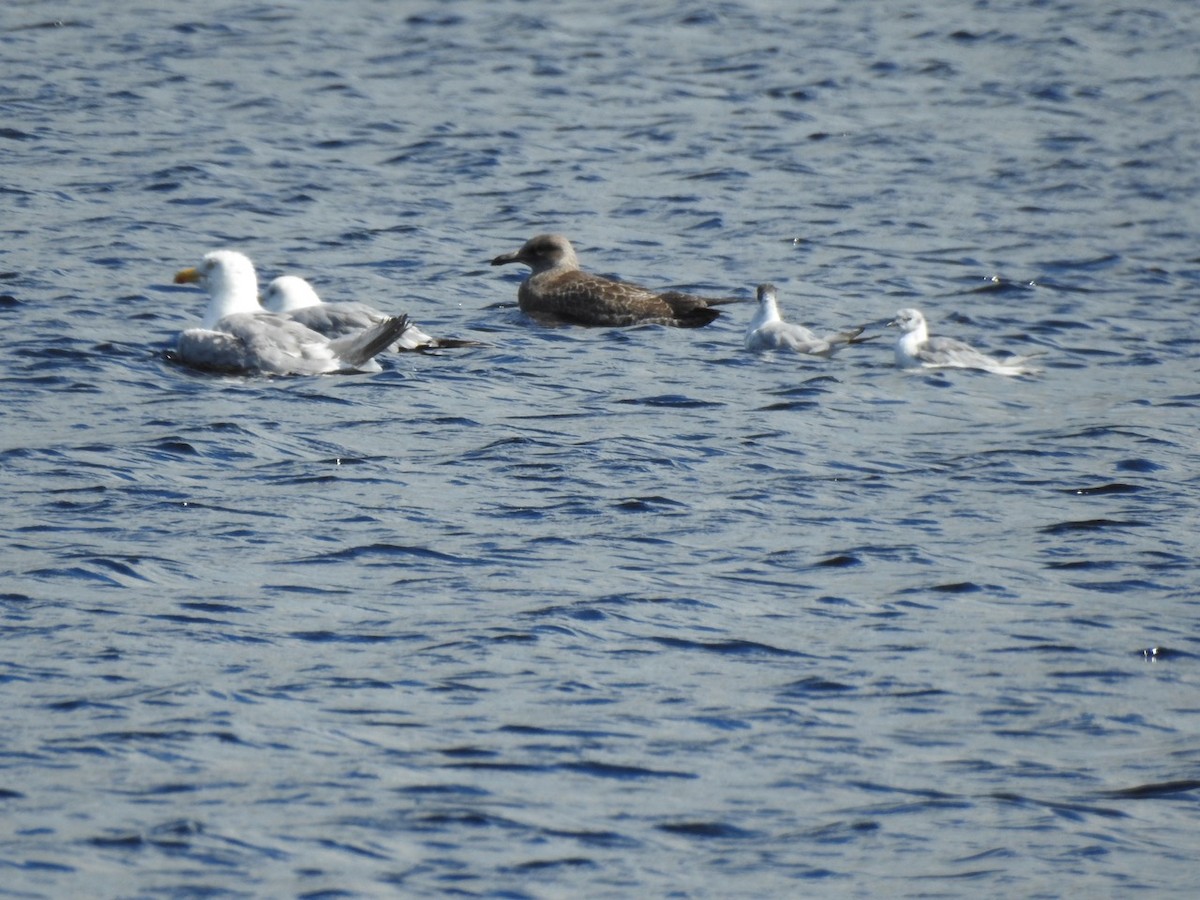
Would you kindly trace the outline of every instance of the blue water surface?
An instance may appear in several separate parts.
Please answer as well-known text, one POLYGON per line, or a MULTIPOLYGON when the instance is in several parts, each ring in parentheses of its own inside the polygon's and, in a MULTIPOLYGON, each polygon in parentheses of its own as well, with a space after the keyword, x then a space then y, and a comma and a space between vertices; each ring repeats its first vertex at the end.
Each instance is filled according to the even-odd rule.
POLYGON ((0 734, 0 897, 865 897, 1186 895, 1200 880, 1194 857, 1200 818, 1200 443, 1197 439, 1200 278, 1200 7, 1190 3, 866 2, 585 3, 343 0, 82 6, 18 0, 0 8, 0 335, 0 675, 8 724, 0 734), (385 357, 382 374, 293 379, 199 375, 170 360, 175 335, 199 321, 205 297, 171 276, 220 246, 252 255, 262 276, 303 274, 330 300, 362 299, 483 347, 385 357), (649 284, 746 297, 703 330, 545 328, 514 308, 520 272, 486 263, 543 230, 567 233, 588 269, 649 284), (1042 353, 1040 377, 895 370, 886 319, 907 305, 923 308, 934 329, 996 352, 1042 353), (786 316, 828 330, 866 323, 874 338, 827 361, 742 350, 756 283, 776 282, 786 316))

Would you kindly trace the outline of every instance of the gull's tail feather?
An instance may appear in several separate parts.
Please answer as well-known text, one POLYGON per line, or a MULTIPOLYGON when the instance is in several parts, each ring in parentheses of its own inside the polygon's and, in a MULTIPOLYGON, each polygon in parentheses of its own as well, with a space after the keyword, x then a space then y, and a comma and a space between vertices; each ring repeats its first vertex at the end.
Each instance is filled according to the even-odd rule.
POLYGON ((830 356, 845 346, 864 343, 876 339, 880 335, 873 335, 861 336, 867 325, 855 327, 827 336, 822 339, 829 347, 828 352, 816 354, 830 356))
POLYGON ((998 374, 1011 375, 1038 375, 1044 370, 1030 363, 1033 359, 1045 355, 1044 351, 1021 356, 1012 356, 997 360, 995 366, 990 370, 998 374))
POLYGON ((830 336, 825 339, 829 344, 853 344, 862 343, 870 340, 878 336, 872 335, 865 337, 860 337, 866 326, 858 326, 830 336))
POLYGON ((709 324, 720 316, 720 311, 703 306, 677 313, 676 318, 670 323, 683 328, 702 327, 709 324))
POLYGON ((710 297, 693 294, 687 292, 670 290, 658 292, 658 296, 673 306, 677 303, 692 305, 715 306, 736 303, 747 302, 747 298, 735 297, 710 297))
POLYGON ((436 350, 468 347, 485 346, 481 342, 467 339, 436 338, 429 335, 416 325, 410 322, 393 349, 402 352, 426 352, 436 350))
POLYGON ((408 315, 399 315, 385 320, 362 331, 331 341, 330 347, 339 359, 353 367, 361 366, 397 341, 409 326, 408 315))
POLYGON ((432 337, 428 335, 413 323, 409 322, 407 327, 396 343, 396 352, 427 353, 431 350, 450 350, 460 347, 485 347, 480 341, 470 341, 460 337, 432 337))
POLYGON ((453 349, 458 348, 487 346, 484 342, 467 339, 439 338, 433 338, 429 344, 415 348, 421 350, 453 349))

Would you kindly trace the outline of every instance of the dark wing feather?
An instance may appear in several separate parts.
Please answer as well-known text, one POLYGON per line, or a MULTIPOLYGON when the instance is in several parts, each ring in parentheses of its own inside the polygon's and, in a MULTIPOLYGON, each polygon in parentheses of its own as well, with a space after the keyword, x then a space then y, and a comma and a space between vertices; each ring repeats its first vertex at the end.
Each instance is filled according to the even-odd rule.
POLYGON ((651 323, 690 327, 707 324, 719 314, 707 309, 702 298, 677 292, 660 295, 635 284, 617 281, 577 271, 563 273, 552 273, 546 278, 532 277, 523 284, 519 293, 519 302, 522 310, 535 316, 552 317, 564 322, 592 326, 622 326, 651 323))

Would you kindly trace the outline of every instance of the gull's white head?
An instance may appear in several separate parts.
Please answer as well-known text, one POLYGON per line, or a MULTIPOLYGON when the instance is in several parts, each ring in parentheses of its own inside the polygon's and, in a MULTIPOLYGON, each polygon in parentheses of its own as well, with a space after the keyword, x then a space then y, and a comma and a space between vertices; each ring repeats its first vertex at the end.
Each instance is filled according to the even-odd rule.
POLYGON ((304 308, 321 305, 322 301, 315 290, 306 280, 297 276, 281 276, 276 278, 269 284, 263 297, 263 306, 269 311, 277 313, 285 313, 304 308))
POLYGON ((249 258, 237 251, 219 250, 206 253, 199 266, 180 270, 174 277, 175 284, 194 283, 206 290, 211 300, 205 314, 205 326, 211 328, 222 318, 230 314, 262 312, 257 295, 257 279, 253 265, 249 258))
POLYGON ((926 321, 922 312, 914 308, 906 308, 898 311, 894 320, 888 325, 899 327, 902 333, 912 333, 926 328, 926 321))

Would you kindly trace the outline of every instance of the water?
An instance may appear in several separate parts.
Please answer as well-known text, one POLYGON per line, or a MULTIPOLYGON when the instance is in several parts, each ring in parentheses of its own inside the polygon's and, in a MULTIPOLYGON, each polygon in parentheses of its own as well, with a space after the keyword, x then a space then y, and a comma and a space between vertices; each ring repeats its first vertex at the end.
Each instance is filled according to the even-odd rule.
POLYGON ((813 4, 310 3, 192 8, 112 2, 102 11, 11 1, 0 11, 2 190, 2 668, 7 725, 0 740, 0 896, 1053 896, 1155 894, 1194 888, 1198 776, 1196 356, 1200 11, 1178 2, 813 4), (485 263, 544 229, 568 233, 588 268, 652 284, 752 295, 758 281, 778 283, 785 315, 824 329, 882 320, 904 305, 924 308, 933 329, 997 351, 1043 351, 1046 374, 1034 379, 896 372, 888 334, 826 362, 741 351, 749 304, 700 331, 539 329, 512 308, 519 273, 485 263), (362 299, 410 315, 432 334, 485 340, 484 348, 388 359, 380 376, 265 379, 193 375, 164 355, 205 302, 170 276, 221 245, 249 252, 264 275, 309 276, 328 299, 362 299))

